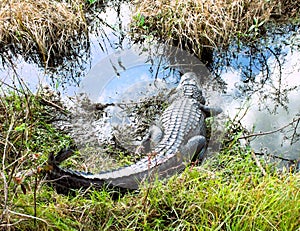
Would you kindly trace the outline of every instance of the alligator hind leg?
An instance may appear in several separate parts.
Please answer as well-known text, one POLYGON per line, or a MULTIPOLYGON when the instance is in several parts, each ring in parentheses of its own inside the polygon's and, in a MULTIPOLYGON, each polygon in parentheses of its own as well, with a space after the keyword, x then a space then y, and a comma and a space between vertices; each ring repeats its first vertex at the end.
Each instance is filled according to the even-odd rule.
POLYGON ((206 139, 204 136, 200 135, 190 138, 188 141, 181 149, 181 151, 186 158, 187 161, 189 161, 192 159, 197 159, 201 160, 203 159, 207 144, 206 139))
POLYGON ((160 127, 159 127, 156 125, 152 125, 149 129, 148 133, 143 139, 139 148, 138 147, 138 151, 139 153, 141 148, 143 152, 146 153, 150 152, 152 148, 156 146, 161 140, 163 136, 163 132, 160 127))

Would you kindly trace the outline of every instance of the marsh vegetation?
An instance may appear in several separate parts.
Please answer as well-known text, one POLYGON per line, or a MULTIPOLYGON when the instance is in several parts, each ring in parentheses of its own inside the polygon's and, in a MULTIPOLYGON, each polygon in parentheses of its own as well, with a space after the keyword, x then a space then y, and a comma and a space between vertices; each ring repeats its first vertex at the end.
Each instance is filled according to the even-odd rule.
MULTIPOLYGON (((249 145, 241 145, 240 139, 251 134, 243 128, 239 118, 233 119, 227 118, 220 150, 209 158, 200 166, 189 166, 184 172, 173 177, 167 181, 157 181, 150 184, 143 184, 138 192, 123 195, 116 199, 112 197, 112 192, 105 189, 98 191, 75 191, 73 195, 62 195, 57 193, 45 179, 45 175, 48 170, 47 161, 49 155, 71 145, 74 141, 64 129, 57 129, 54 122, 70 114, 58 95, 44 89, 40 89, 33 93, 16 71, 13 84, 1 80, 0 105, 0 195, 0 229, 5 230, 300 230, 300 196, 299 161, 292 159, 286 167, 278 169, 276 165, 258 157, 249 145)), ((271 21, 278 23, 292 23, 296 26, 299 21, 299 1, 262 1, 199 1, 193 0, 185 1, 147 0, 132 3, 134 10, 129 33, 132 40, 158 40, 185 48, 198 56, 203 56, 203 48, 212 51, 230 48, 231 40, 255 44, 266 32, 266 26, 271 21)), ((44 70, 58 66, 65 67, 67 60, 77 59, 76 55, 88 52, 89 42, 89 29, 96 26, 93 22, 93 10, 103 7, 111 1, 86 1, 82 0, 0 1, 0 43, 1 61, 14 70, 14 57, 21 55, 29 62, 35 63, 44 70)), ((109 148, 121 164, 134 160, 120 151, 109 148)), ((75 155, 65 166, 78 167, 78 159, 75 155)), ((295 123, 296 129, 299 123, 299 116, 295 123)))
POLYGON ((247 230, 252 229, 295 230, 299 229, 300 198, 299 189, 300 185, 299 174, 294 174, 292 168, 284 172, 278 172, 275 167, 263 162, 258 166, 250 148, 241 146, 238 140, 239 135, 244 134, 237 121, 228 121, 227 128, 227 136, 223 141, 222 151, 206 161, 203 165, 190 167, 183 173, 172 178, 168 181, 142 185, 140 191, 133 194, 127 194, 114 201, 110 195, 112 193, 106 190, 98 191, 82 192, 78 191, 72 196, 60 195, 47 184, 41 173, 47 170, 46 160, 49 153, 57 151, 71 143, 70 138, 63 133, 56 130, 49 124, 58 109, 55 102, 43 95, 33 95, 18 92, 8 94, 1 98, 1 106, 2 110, 1 119, 1 151, 3 149, 1 173, 1 202, 1 225, 2 229, 18 230, 31 229, 48 230, 151 230, 172 230, 176 229, 185 230, 197 229, 202 230, 247 230))
POLYGON ((1 52, 11 52, 15 55, 18 54, 25 55, 26 59, 37 62, 46 67, 48 66, 52 67, 62 63, 62 57, 70 57, 77 51, 76 47, 81 43, 86 42, 87 38, 87 26, 82 7, 83 1, 54 1, 48 0, 40 2, 29 0, 23 1, 0 1, 0 46, 1 52))
POLYGON ((145 38, 159 38, 173 44, 187 49, 201 57, 202 53, 204 49, 213 49, 226 48, 234 38, 243 41, 253 41, 263 34, 265 31, 264 25, 275 18, 279 21, 279 19, 290 19, 290 16, 297 17, 298 15, 296 3, 291 4, 287 1, 274 0, 268 1, 246 1, 242 0, 230 1, 200 1, 196 0, 182 1, 168 1, 170 0, 154 1, 151 0, 147 1, 138 1, 136 11, 133 22, 133 36, 137 36, 138 41, 141 35, 145 38))

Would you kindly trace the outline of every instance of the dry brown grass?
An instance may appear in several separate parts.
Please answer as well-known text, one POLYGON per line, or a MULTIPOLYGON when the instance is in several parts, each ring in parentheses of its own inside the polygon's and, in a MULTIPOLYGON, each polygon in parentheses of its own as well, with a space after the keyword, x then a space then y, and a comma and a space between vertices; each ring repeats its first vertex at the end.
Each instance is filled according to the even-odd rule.
POLYGON ((86 24, 84 15, 81 8, 82 0, 63 1, 47 0, 40 1, 34 0, 0 0, 0 49, 5 50, 10 49, 17 53, 25 53, 34 54, 38 56, 40 60, 44 65, 51 64, 51 59, 58 56, 70 54, 70 47, 79 39, 77 38, 86 33, 86 24))
POLYGON ((227 45, 232 38, 241 37, 248 39, 252 36, 260 33, 260 27, 273 16, 278 16, 281 12, 282 5, 280 0, 260 1, 262 0, 187 0, 145 0, 137 2, 137 13, 133 25, 133 31, 144 35, 151 35, 172 41, 173 44, 178 44, 183 47, 188 48, 197 54, 201 55, 202 46, 209 46, 214 47, 227 45))
POLYGON ((282 16, 290 18, 299 18, 300 14, 299 10, 300 2, 299 0, 281 0, 280 8, 280 12, 282 16))

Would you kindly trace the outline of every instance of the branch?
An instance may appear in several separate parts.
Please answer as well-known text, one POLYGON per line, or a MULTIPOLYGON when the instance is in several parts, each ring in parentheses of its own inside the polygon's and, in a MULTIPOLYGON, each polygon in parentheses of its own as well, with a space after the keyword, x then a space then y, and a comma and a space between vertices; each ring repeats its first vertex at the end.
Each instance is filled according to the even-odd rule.
POLYGON ((288 161, 290 162, 297 161, 297 159, 290 159, 283 157, 267 153, 263 153, 255 152, 255 155, 260 156, 267 156, 275 159, 279 159, 283 161, 288 161))
POLYGON ((10 210, 6 210, 12 214, 23 217, 28 218, 35 219, 43 222, 49 226, 49 223, 45 220, 41 218, 30 215, 25 214, 17 212, 10 210))
POLYGON ((45 104, 46 105, 53 107, 61 111, 63 114, 68 115, 68 114, 64 108, 53 102, 42 97, 41 98, 41 102, 45 104))
POLYGON ((272 134, 280 131, 295 123, 295 122, 299 123, 300 119, 300 117, 296 117, 298 118, 295 118, 289 123, 277 129, 270 131, 255 133, 247 135, 242 136, 237 139, 245 139, 258 136, 262 136, 272 134))

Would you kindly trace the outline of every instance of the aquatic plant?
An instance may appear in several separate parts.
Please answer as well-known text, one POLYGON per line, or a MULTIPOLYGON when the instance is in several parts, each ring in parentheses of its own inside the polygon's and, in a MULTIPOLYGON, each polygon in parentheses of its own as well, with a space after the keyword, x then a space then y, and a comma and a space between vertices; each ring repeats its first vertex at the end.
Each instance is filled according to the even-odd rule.
POLYGON ((41 1, 25 0, 21 1, 17 0, 9 1, 0 0, 0 48, 1 52, 9 51, 15 53, 24 55, 26 59, 38 61, 44 66, 57 66, 58 57, 64 57, 70 55, 78 43, 82 43, 86 33, 87 28, 82 8, 83 1, 79 0, 71 1, 61 1, 47 0, 41 1))
POLYGON ((132 37, 138 40, 147 37, 154 37, 169 41, 171 43, 187 49, 200 56, 204 47, 226 47, 233 38, 237 38, 248 40, 264 32, 263 25, 272 18, 282 16, 282 11, 287 12, 288 7, 288 3, 279 0, 265 1, 236 0, 232 1, 228 1, 218 0, 214 1, 194 0, 183 1, 183 0, 174 1, 168 0, 147 0, 145 1, 137 1, 136 6, 136 13, 131 24, 132 32, 132 37))

